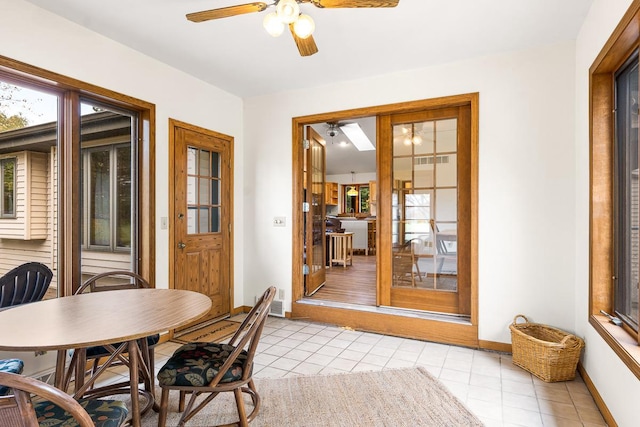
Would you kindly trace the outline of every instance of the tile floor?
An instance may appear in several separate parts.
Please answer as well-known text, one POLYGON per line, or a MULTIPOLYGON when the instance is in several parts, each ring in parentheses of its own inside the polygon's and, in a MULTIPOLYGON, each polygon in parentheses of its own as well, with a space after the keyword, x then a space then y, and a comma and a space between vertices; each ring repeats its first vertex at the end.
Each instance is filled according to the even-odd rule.
MULTIPOLYGON (((488 426, 602 426, 606 425, 589 392, 579 375, 572 382, 545 383, 511 363, 511 355, 356 331, 323 324, 269 317, 264 329, 255 360, 254 378, 275 378, 299 375, 308 375, 390 369, 423 366, 438 378, 488 426)), ((166 342, 155 347, 156 371, 180 344, 173 342, 166 342)), ((113 371, 114 379, 123 372, 113 371)))

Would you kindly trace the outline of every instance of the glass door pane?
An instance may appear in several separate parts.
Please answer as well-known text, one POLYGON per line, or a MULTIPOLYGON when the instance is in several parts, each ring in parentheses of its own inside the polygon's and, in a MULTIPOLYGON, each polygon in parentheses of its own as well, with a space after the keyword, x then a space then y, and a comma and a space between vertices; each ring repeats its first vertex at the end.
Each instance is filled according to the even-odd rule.
POLYGON ((80 173, 82 225, 81 240, 81 273, 83 282, 93 275, 112 270, 124 270, 135 271, 137 213, 133 201, 137 199, 136 153, 133 141, 137 141, 136 130, 136 115, 130 112, 117 110, 101 104, 85 100, 81 104, 81 166, 80 173))
POLYGON ((27 262, 40 262, 53 271, 53 278, 44 298, 55 298, 58 294, 57 266, 58 262, 57 244, 58 240, 57 195, 58 182, 57 161, 59 125, 58 116, 59 96, 15 82, 0 76, 0 255, 0 277, 12 269, 27 262))
POLYGON ((395 124, 393 128, 393 154, 392 243, 393 249, 392 288, 410 288, 457 292, 457 215, 456 118, 409 123, 395 124))

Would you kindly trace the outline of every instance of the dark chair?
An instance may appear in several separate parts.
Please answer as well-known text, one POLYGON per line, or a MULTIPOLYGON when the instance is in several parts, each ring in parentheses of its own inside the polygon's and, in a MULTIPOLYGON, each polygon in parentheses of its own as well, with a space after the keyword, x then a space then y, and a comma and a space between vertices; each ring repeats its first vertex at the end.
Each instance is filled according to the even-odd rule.
POLYGON ((11 270, 0 278, 0 308, 4 308, 16 305, 34 302, 41 300, 44 296, 53 278, 53 272, 46 265, 36 262, 30 262, 19 266, 11 270))
POLYGON ((178 390, 180 394, 178 411, 184 412, 177 425, 182 426, 221 392, 234 392, 239 418, 238 425, 247 426, 257 415, 260 405, 260 398, 257 392, 252 378, 253 360, 270 307, 276 291, 275 287, 269 287, 247 316, 228 344, 217 343, 197 342, 184 345, 178 348, 158 373, 158 378, 162 391, 158 427, 165 427, 170 390, 178 390), (251 398, 254 408, 247 416, 242 393, 247 393, 251 398), (204 393, 209 395, 194 407, 197 397, 204 393), (185 410, 185 398, 187 393, 192 393, 185 410))
MULTIPOLYGON (((0 360, 0 372, 17 374, 21 374, 23 370, 24 364, 22 360, 13 358, 15 359, 6 359, 0 360)), ((4 386, 0 386, 0 396, 4 396, 8 392, 8 388, 4 386)))
POLYGON ((0 427, 36 427, 40 426, 55 427, 73 426, 88 427, 117 427, 123 424, 128 414, 128 409, 123 402, 112 400, 97 400, 85 399, 78 402, 62 391, 50 385, 35 379, 16 374, 0 372, 0 385, 12 390, 12 394, 0 398, 0 427), (32 402, 32 395, 38 396, 32 402))
MULTIPOLYGON (((150 284, 142 277, 136 273, 129 271, 110 271, 93 276, 84 282, 78 289, 75 294, 77 295, 86 292, 98 292, 123 289, 130 289, 151 288, 150 284)), ((139 340, 139 345, 142 352, 145 363, 149 370, 149 377, 152 382, 155 377, 154 363, 155 359, 154 354, 154 347, 159 341, 159 334, 155 334, 139 340)), ((111 352, 103 346, 96 346, 83 349, 87 360, 92 360, 92 375, 99 369, 101 359, 111 356, 111 352)), ((65 389, 68 389, 71 378, 72 369, 68 370, 65 380, 65 389)), ((76 366, 77 358, 81 351, 77 351, 73 354, 70 366, 72 367, 76 366)), ((122 343, 111 344, 114 348, 118 348, 122 343)), ((112 388, 118 388, 121 384, 114 384, 112 388)), ((147 387, 153 387, 153 384, 146 384, 147 387)))

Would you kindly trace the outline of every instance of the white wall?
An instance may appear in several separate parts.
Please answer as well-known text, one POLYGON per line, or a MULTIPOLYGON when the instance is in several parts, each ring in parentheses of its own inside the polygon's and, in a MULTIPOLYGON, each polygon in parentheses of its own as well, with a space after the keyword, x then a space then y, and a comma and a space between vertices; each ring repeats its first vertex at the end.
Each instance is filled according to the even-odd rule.
POLYGON ((590 67, 631 3, 631 0, 594 0, 591 10, 584 23, 576 43, 576 173, 576 217, 575 226, 576 244, 575 321, 578 334, 585 338, 586 350, 583 363, 589 375, 619 426, 629 426, 638 424, 637 408, 629 402, 637 402, 640 398, 640 382, 620 360, 588 322, 589 280, 589 106, 589 77, 588 72, 590 67))
POLYGON ((272 227, 271 222, 273 216, 291 216, 291 117, 473 92, 480 92, 479 205, 479 339, 500 342, 510 342, 509 325, 517 313, 525 314, 533 321, 551 324, 570 330, 574 330, 574 252, 575 230, 570 226, 575 220, 574 200, 575 186, 574 155, 575 50, 573 42, 558 45, 326 86, 312 89, 287 92, 245 100, 245 140, 260 142, 246 147, 245 192, 246 266, 246 302, 270 283, 287 289, 287 305, 291 297, 291 223, 284 228, 272 227))
MULTIPOLYGON (((243 123, 241 99, 148 57, 21 0, 0 0, 0 14, 2 21, 0 28, 0 55, 17 60, 153 103, 156 107, 156 286, 165 289, 168 285, 168 230, 160 230, 160 217, 168 217, 168 164, 173 160, 168 158, 168 119, 172 118, 233 136, 235 140, 235 212, 234 225, 235 236, 242 242, 244 232, 241 219, 243 215, 243 123)), ((235 293, 235 306, 241 305, 245 299, 243 293, 243 265, 242 246, 236 245, 234 273, 236 286, 235 293)), ((27 365, 25 373, 31 372, 27 365)))

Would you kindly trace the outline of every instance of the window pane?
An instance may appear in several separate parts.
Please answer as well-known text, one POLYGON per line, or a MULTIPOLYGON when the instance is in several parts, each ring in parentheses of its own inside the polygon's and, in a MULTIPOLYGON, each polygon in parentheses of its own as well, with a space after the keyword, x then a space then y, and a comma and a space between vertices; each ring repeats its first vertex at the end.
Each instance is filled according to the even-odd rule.
POLYGON ((196 166, 197 164, 197 149, 196 149, 192 147, 188 147, 187 150, 187 173, 191 175, 195 175, 197 170, 196 166))
POLYGON ((90 245, 109 246, 110 242, 110 205, 111 201, 110 188, 110 160, 108 151, 97 151, 91 153, 89 166, 90 174, 89 187, 90 185, 89 196, 90 203, 89 220, 90 245))
POLYGON ((210 232, 220 232, 220 209, 222 208, 216 207, 212 208, 211 209, 211 225, 210 232))
POLYGON ((421 156, 414 158, 414 174, 415 188, 428 188, 434 186, 434 166, 433 164, 435 160, 435 156, 421 156))
POLYGON ((16 84, 4 77, 10 74, 3 74, 0 81, 0 217, 13 219, 0 223, 0 253, 3 257, 0 263, 0 277, 26 261, 36 261, 44 264, 53 271, 53 278, 44 298, 57 298, 57 265, 61 255, 55 251, 56 243, 60 241, 57 213, 58 179, 57 167, 58 125, 58 96, 41 88, 36 89, 22 83, 16 84))
POLYGON ((210 152, 206 150, 200 150, 199 167, 199 175, 204 176, 210 176, 210 152))
POLYGON ((117 149, 117 224, 116 243, 118 247, 131 247, 132 233, 131 227, 132 201, 131 192, 132 188, 131 183, 132 179, 131 170, 131 149, 129 145, 117 149))
POLYGON ((211 203, 210 198, 210 193, 209 189, 210 183, 210 179, 208 178, 199 178, 199 204, 209 204, 211 203))
POLYGON ((617 251, 616 262, 617 280, 614 292, 615 296, 615 313, 633 328, 637 330, 638 326, 638 289, 640 265, 639 242, 640 220, 638 170, 638 57, 616 77, 616 107, 617 113, 616 169, 617 199, 619 204, 616 225, 616 243, 617 251))
POLYGON ((447 154, 436 157, 437 163, 435 166, 436 176, 436 185, 439 187, 453 187, 457 186, 457 154, 447 154))
POLYGON ((2 176, 0 177, 0 181, 2 184, 2 198, 1 202, 2 209, 1 216, 6 217, 11 217, 15 216, 15 168, 16 162, 15 157, 11 159, 3 159, 0 164, 2 176))
POLYGON ((218 180, 212 180, 211 183, 211 204, 214 205, 219 205, 220 181, 218 180))
POLYGON ((219 178, 220 176, 220 165, 219 167, 220 158, 219 154, 216 152, 211 152, 211 167, 212 165, 211 173, 211 177, 219 178))
POLYGON ((209 211, 209 210, 210 209, 201 207, 199 210, 199 228, 198 232, 201 233, 205 233, 210 232, 209 211))
POLYGON ((436 152, 440 153, 445 152, 455 152, 457 149, 457 119, 448 119, 446 120, 440 120, 436 122, 436 152))

